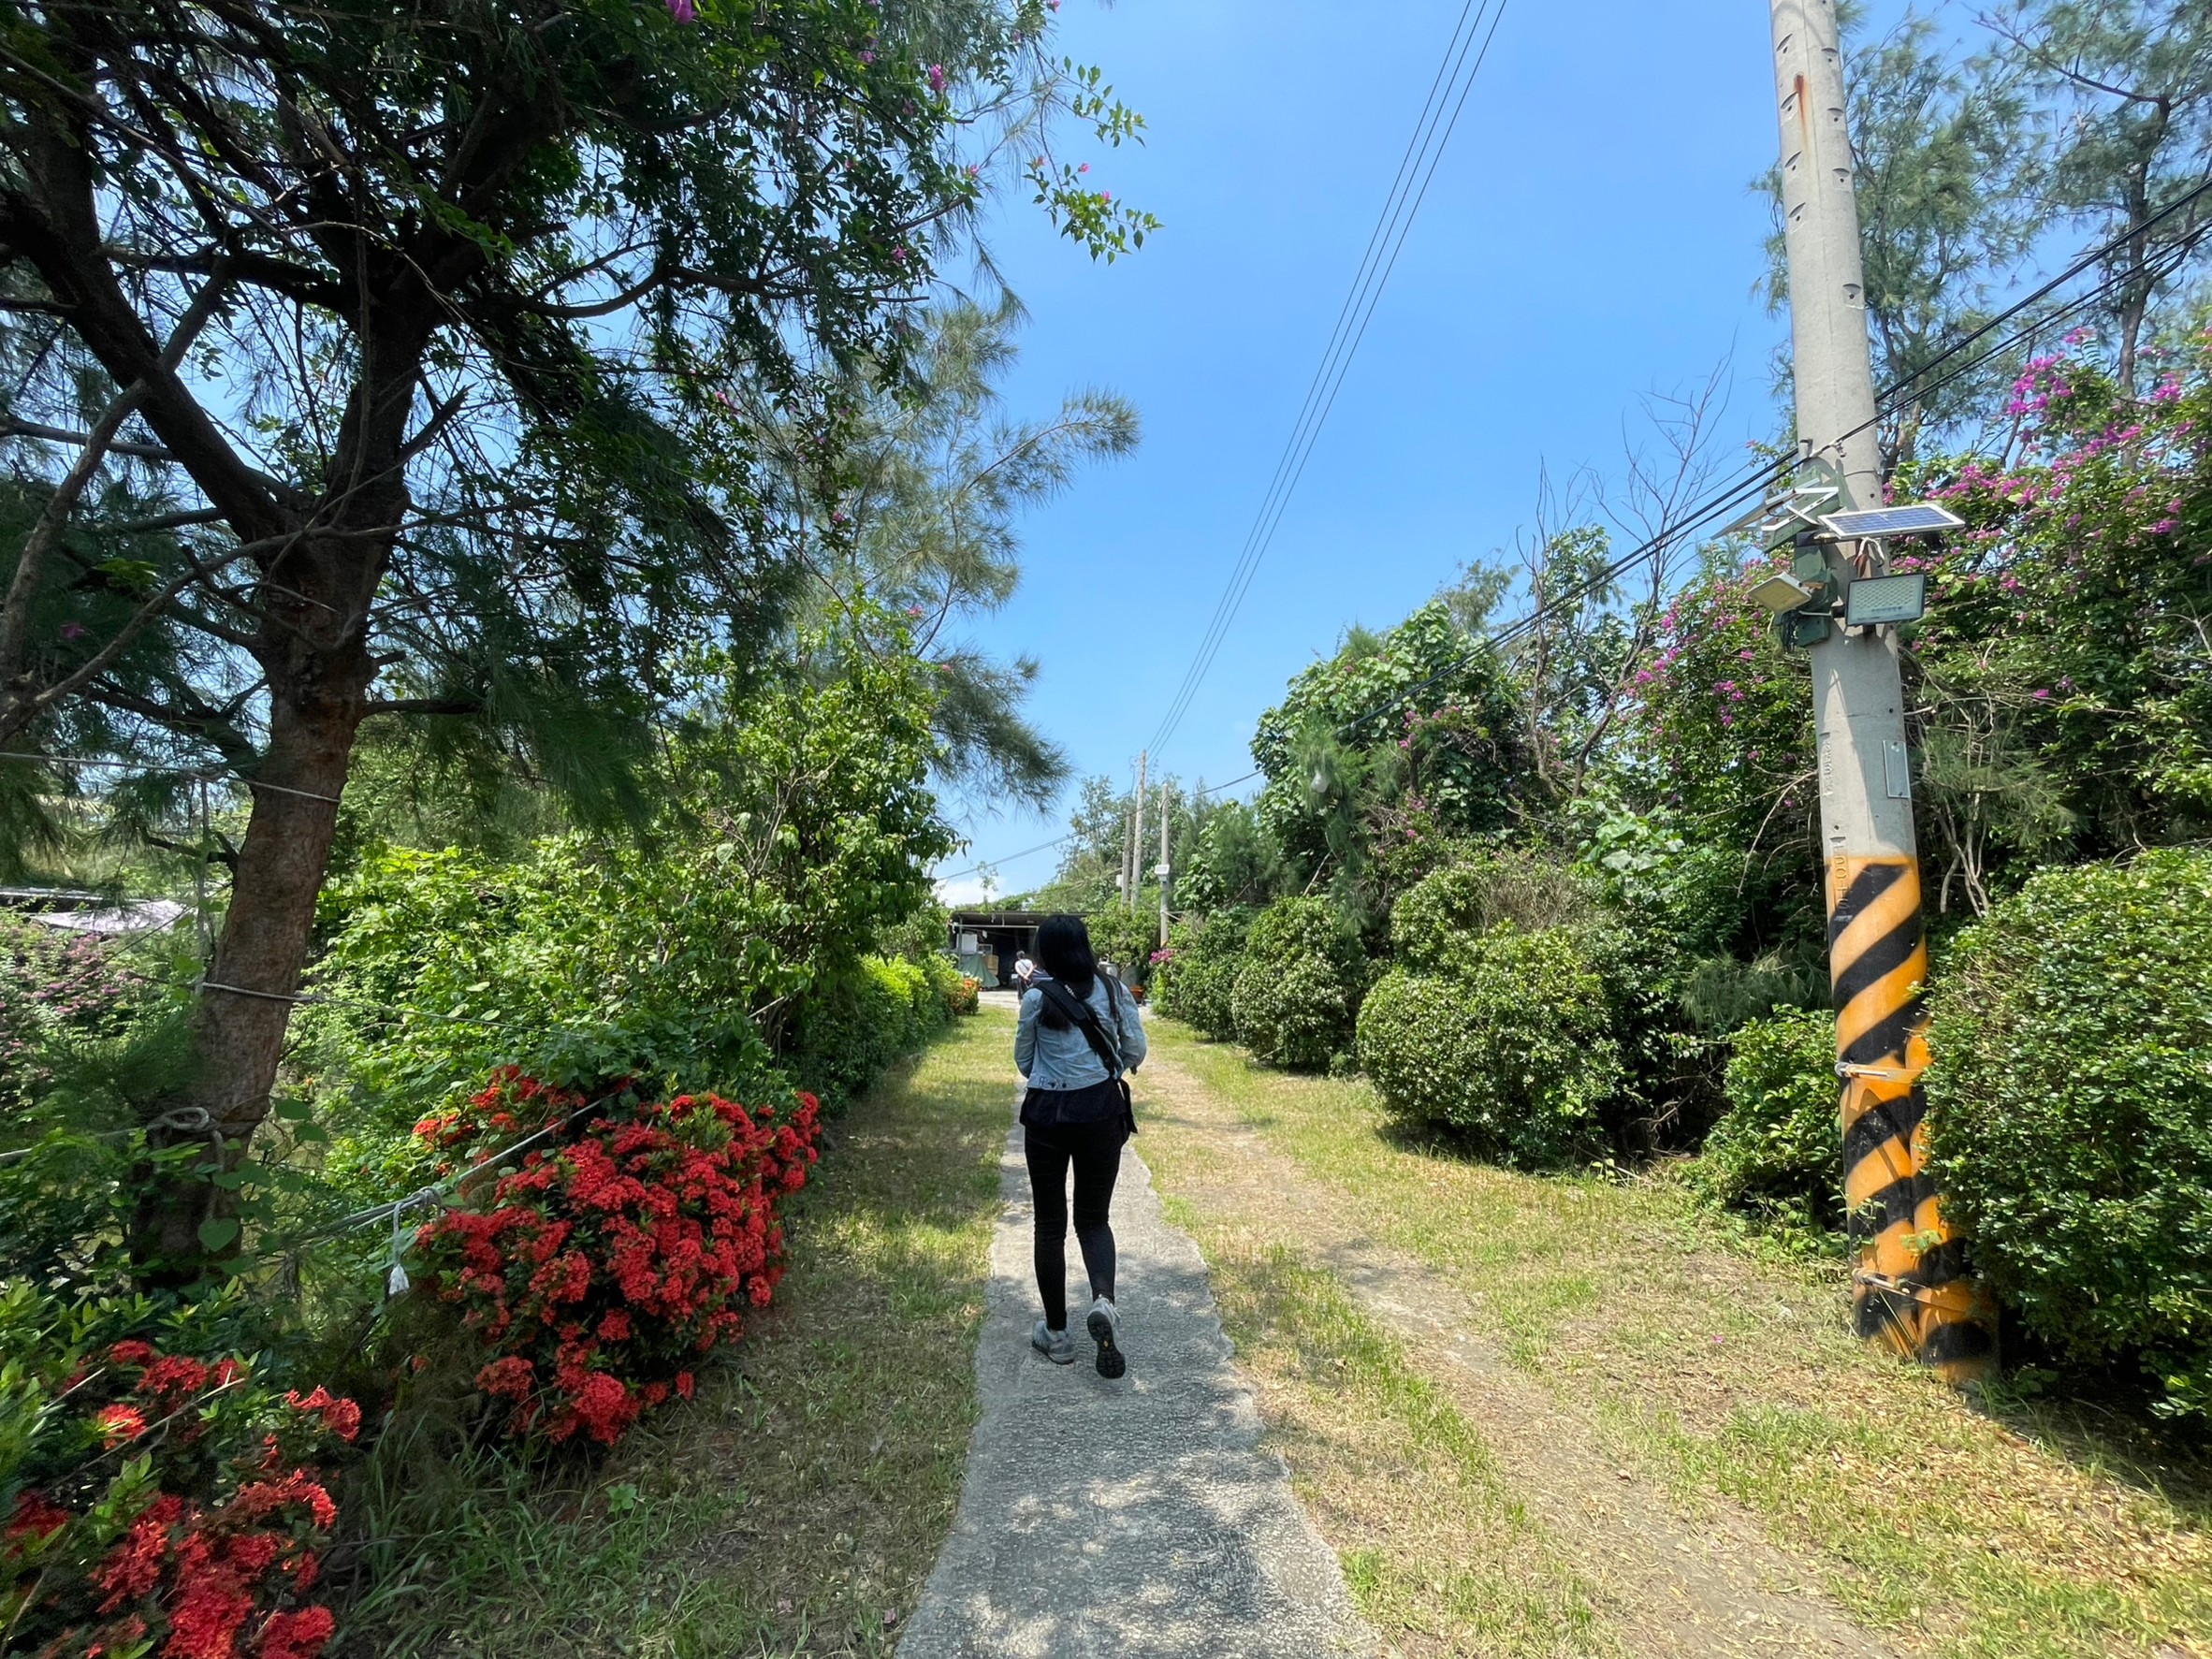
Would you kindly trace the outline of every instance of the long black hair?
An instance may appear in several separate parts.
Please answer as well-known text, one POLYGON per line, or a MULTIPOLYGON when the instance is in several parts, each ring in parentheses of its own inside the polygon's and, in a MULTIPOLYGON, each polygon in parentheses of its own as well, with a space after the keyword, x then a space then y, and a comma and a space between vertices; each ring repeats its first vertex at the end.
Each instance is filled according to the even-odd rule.
MULTIPOLYGON (((1036 938, 1036 957, 1043 971, 1084 1001, 1090 997, 1098 976, 1097 961, 1085 924, 1080 917, 1070 914, 1054 914, 1041 924, 1036 938)), ((1046 997, 1040 1013, 1044 1025, 1055 1029, 1070 1029, 1073 1023, 1046 997)))

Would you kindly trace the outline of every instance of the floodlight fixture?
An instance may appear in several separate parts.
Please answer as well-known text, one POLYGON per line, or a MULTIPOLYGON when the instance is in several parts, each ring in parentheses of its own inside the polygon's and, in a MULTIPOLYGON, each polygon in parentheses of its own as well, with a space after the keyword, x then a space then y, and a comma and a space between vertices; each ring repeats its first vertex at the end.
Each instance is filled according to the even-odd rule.
POLYGON ((1916 621, 1926 613, 1926 574, 1918 572, 1855 579, 1846 589, 1846 626, 1855 627, 1916 621))
POLYGON ((1778 616, 1799 609, 1817 596, 1819 590, 1805 585, 1789 575, 1775 572, 1752 589, 1750 597, 1767 610, 1778 616))
POLYGON ((1943 507, 1930 503, 1914 503, 1825 515, 1820 523, 1833 535, 1841 540, 1880 541, 1908 536, 1930 534, 1963 529, 1964 521, 1943 507))

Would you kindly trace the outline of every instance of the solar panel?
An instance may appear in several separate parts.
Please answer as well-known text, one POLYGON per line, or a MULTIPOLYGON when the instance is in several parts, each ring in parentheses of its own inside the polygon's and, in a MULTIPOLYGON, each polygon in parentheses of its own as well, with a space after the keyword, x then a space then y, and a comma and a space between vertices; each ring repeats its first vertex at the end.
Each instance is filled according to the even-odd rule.
POLYGON ((1917 503, 1826 515, 1821 521, 1830 532, 1842 539, 1876 540, 1908 535, 1931 533, 1963 528, 1963 520, 1946 510, 1931 503, 1917 503))

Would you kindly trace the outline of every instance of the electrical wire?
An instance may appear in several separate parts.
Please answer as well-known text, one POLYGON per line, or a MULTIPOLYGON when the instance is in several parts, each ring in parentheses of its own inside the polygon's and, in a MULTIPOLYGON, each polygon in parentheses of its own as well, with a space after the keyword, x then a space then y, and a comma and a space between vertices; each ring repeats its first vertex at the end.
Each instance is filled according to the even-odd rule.
MULTIPOLYGON (((1892 382, 1878 395, 1876 415, 1840 437, 1840 444, 1890 415, 1909 397, 1924 398, 2144 274, 2122 269, 1928 385, 1926 377, 2007 323, 2033 310, 2056 289, 2118 251, 2135 237, 2212 193, 2210 179, 2181 196, 2137 229, 2126 232, 2085 255, 2058 276, 1983 323, 1914 371, 1892 382)), ((1795 456, 1766 464, 1689 511, 1588 581, 1549 601, 1499 630, 1438 671, 1338 729, 1346 736, 1477 658, 1526 636, 1550 616, 1600 592, 1638 563, 1659 555, 1685 535, 1741 502, 1753 488, 1773 481, 1802 464, 1795 456)), ((2185 264, 2212 227, 2201 226, 2153 263, 2151 280, 2160 282, 2185 264)))
POLYGON ((1201 640, 1147 749, 1161 753, 1178 727, 1226 639, 1284 515, 1402 251, 1502 21, 1507 0, 1468 0, 1450 38, 1352 284, 1247 536, 1201 640))

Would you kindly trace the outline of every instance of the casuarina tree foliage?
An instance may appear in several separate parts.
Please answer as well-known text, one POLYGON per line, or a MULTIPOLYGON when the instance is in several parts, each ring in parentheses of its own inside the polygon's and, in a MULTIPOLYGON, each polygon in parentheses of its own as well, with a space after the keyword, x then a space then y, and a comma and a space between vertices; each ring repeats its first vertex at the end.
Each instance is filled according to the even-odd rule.
MULTIPOLYGON (((195 1024, 190 1078, 162 1108, 236 1161, 266 1110, 355 745, 374 721, 458 721, 487 752, 521 756, 600 822, 636 808, 627 767, 686 650, 757 641, 789 598, 796 497, 838 492, 857 364, 897 382, 910 313, 1010 143, 1063 227, 1105 257, 1141 240, 1148 221, 1084 188, 1037 134, 1042 117, 1071 105, 1111 142, 1134 133, 1136 118, 1046 54, 1043 0, 910 7, 862 0, 633 0, 375 6, 126 0, 111 7, 17 7, 0 60, 7 167, 0 196, 9 436, 22 456, 7 513, 20 549, 0 617, 0 743, 205 770, 243 781, 254 802, 195 1024), (767 473, 742 408, 775 407, 807 463, 767 473)), ((190 1269, 210 1195, 170 1181, 153 1187, 135 1234, 152 1274, 190 1269)))

